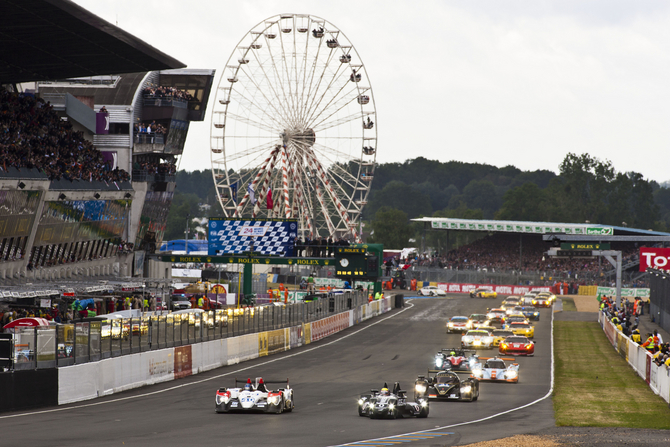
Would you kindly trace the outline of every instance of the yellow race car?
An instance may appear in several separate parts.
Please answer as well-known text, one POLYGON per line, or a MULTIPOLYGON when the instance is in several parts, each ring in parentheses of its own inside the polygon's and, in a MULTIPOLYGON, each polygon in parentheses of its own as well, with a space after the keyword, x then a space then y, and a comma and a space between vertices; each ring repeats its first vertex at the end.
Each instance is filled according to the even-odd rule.
POLYGON ((502 302, 501 307, 502 308, 506 310, 508 309, 519 305, 521 298, 518 296, 509 296, 502 302))
POLYGON ((477 297, 478 298, 497 298, 497 292, 494 291, 487 288, 478 288, 471 290, 469 294, 471 298, 477 297))
POLYGON ((541 297, 548 300, 551 303, 549 304, 553 304, 556 300, 556 295, 550 292, 541 292, 539 293, 538 293, 537 297, 541 297))
POLYGON ((493 346, 497 346, 508 337, 516 335, 511 330, 503 329, 495 329, 491 332, 494 338, 493 342, 493 346))
POLYGON ((528 338, 534 338, 534 328, 531 324, 520 322, 513 322, 509 325, 509 329, 516 335, 520 336, 524 336, 528 338))

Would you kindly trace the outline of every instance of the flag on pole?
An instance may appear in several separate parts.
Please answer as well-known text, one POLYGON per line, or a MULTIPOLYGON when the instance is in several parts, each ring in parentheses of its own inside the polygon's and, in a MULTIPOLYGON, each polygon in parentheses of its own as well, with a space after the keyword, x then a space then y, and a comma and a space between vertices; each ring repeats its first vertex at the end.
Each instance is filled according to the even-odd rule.
POLYGON ((273 202, 271 186, 270 188, 269 186, 266 198, 266 206, 268 210, 272 210, 274 205, 273 202))
POLYGON ((252 183, 249 183, 247 189, 247 191, 249 195, 249 199, 251 204, 254 205, 256 204, 255 193, 253 188, 252 183))
POLYGON ((231 196, 234 203, 237 203, 237 197, 238 187, 237 182, 234 183, 230 185, 231 196))

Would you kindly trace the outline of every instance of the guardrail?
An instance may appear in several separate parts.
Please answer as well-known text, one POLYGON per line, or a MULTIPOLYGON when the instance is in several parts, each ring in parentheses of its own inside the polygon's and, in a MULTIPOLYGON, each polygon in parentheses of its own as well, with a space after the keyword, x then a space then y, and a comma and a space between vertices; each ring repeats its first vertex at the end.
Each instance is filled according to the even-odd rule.
POLYGON ((670 369, 664 365, 660 366, 656 365, 652 360, 652 356, 646 349, 641 347, 617 329, 615 325, 611 323, 603 312, 598 312, 598 320, 606 335, 612 345, 629 364, 642 379, 646 381, 652 391, 663 398, 666 402, 670 403, 670 369))
POLYGON ((286 328, 308 323, 361 306, 369 301, 364 293, 353 291, 340 295, 336 295, 309 302, 220 310, 161 313, 151 313, 135 318, 77 322, 72 324, 59 324, 54 326, 21 328, 13 335, 12 362, 10 369, 18 370, 51 368, 98 361, 107 358, 186 345, 242 335, 286 328))

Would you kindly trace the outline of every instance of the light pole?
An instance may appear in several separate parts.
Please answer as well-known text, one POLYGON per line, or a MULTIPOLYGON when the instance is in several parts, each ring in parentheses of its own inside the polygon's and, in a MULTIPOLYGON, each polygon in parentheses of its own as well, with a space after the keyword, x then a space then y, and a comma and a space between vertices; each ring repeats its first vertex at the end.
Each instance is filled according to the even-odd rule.
POLYGON ((185 252, 187 256, 188 254, 188 240, 189 226, 190 214, 191 213, 187 214, 186 224, 185 239, 185 252))

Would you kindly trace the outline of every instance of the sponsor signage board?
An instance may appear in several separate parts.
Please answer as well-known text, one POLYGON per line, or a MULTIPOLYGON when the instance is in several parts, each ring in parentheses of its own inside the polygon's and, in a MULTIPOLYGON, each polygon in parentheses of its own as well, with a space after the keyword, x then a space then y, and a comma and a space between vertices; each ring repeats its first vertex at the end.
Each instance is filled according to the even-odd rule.
POLYGON ((670 248, 666 248, 640 247, 640 258, 639 271, 644 272, 648 268, 655 268, 663 270, 670 270, 670 248))
POLYGON ((593 243, 573 242, 568 243, 561 243, 560 250, 610 250, 610 243, 593 243))
POLYGON ((268 257, 258 256, 254 257, 244 256, 194 256, 164 255, 159 257, 162 262, 181 263, 201 263, 224 264, 256 264, 279 265, 317 265, 322 266, 335 265, 335 258, 302 258, 268 257))

